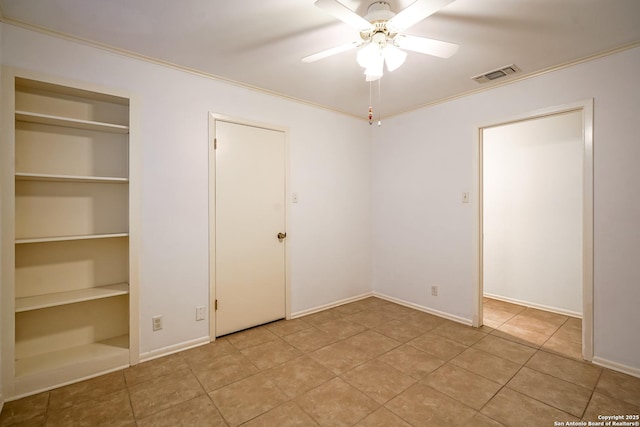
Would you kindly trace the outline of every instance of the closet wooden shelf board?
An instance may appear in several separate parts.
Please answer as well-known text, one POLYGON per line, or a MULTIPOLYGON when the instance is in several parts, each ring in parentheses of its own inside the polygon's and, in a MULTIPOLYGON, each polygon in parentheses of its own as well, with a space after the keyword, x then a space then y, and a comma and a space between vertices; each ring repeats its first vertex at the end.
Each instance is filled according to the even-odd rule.
POLYGON ((16 239, 15 243, 18 244, 41 243, 66 241, 81 240, 112 238, 127 237, 130 235, 127 233, 112 233, 110 234, 81 235, 71 236, 46 237, 38 238, 16 239))
POLYGON ((85 289, 76 290, 19 298, 16 299, 15 312, 22 312, 52 307, 81 302, 112 297, 121 295, 125 295, 129 293, 129 287, 128 283, 115 284, 85 289))
POLYGON ((15 111, 15 119, 18 121, 74 128, 79 129, 85 129, 124 134, 129 133, 129 126, 123 125, 85 120, 38 113, 27 111, 15 111))
POLYGON ((21 181, 42 181, 65 182, 94 183, 120 183, 125 184, 129 182, 128 178, 114 177, 84 176, 83 176, 48 174, 28 173, 16 173, 15 176, 16 180, 21 181))

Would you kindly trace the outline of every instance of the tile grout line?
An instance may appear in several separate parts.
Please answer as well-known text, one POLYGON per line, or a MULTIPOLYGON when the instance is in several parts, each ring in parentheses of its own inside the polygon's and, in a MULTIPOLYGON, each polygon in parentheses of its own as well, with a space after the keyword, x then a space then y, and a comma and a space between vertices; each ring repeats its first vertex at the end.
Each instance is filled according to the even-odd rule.
POLYGON ((126 369, 130 369, 131 367, 127 368, 126 368, 121 371, 122 373, 123 379, 125 386, 125 390, 127 391, 127 395, 129 404, 135 425, 138 426, 138 418, 135 413, 133 406, 133 403, 131 399, 131 393, 130 389, 131 385, 127 379, 126 375, 124 373, 126 369))
MULTIPOLYGON (((329 346, 346 340, 370 331, 379 334, 388 339, 398 342, 398 345, 374 357, 357 364, 346 371, 336 375, 331 369, 324 367, 326 369, 334 375, 334 377, 307 391, 303 394, 309 393, 314 390, 337 378, 345 382, 348 386, 353 388, 368 399, 372 401, 377 405, 376 409, 365 415, 354 424, 357 424, 373 413, 385 407, 386 402, 381 404, 369 397, 364 392, 347 381, 343 377, 346 373, 352 371, 365 364, 377 359, 381 356, 390 352, 405 344, 390 337, 367 326, 357 322, 353 322, 357 324, 365 327, 365 329, 353 335, 344 338, 316 349, 309 353, 317 351, 329 346)), ((314 417, 302 408, 301 408, 305 414, 311 417, 314 422, 317 422, 314 417)), ((348 315, 333 320, 343 320, 350 315, 348 315)), ((311 326, 322 332, 324 332, 314 325, 311 326)), ((290 399, 296 403, 295 399, 290 399)), ((361 312, 367 310, 367 309, 359 311, 361 312)), ((395 318, 389 321, 398 319, 395 318)), ((301 396, 296 396, 297 398, 301 396)))
MULTIPOLYGON (((198 383, 207 397, 222 419, 226 422, 227 421, 222 413, 213 400, 210 394, 200 379, 197 375, 193 370, 193 368, 189 362, 185 358, 183 353, 180 353, 180 355, 185 363, 186 363, 191 373, 195 378, 198 383)), ((199 398, 201 396, 197 396, 193 398, 188 400, 189 401, 199 398)), ((211 340, 210 342, 209 344, 211 344, 211 340)))
MULTIPOLYGON (((45 409, 43 423, 44 426, 46 426, 48 418, 49 413, 51 396, 51 392, 46 392, 48 393, 47 398, 47 403, 45 409)), ((132 412, 133 414, 133 409, 132 412)))
MULTIPOLYGON (((430 385, 423 382, 427 377, 437 371, 451 362, 457 355, 455 355, 451 358, 447 360, 442 359, 423 350, 417 348, 408 343, 413 340, 428 334, 439 327, 446 323, 446 322, 442 324, 430 329, 430 330, 406 342, 400 342, 400 345, 393 348, 379 355, 374 360, 385 354, 387 354, 404 345, 408 345, 416 350, 443 361, 445 362, 430 372, 423 378, 419 378, 419 379, 407 374, 410 378, 417 380, 413 385, 420 383, 430 388, 438 393, 451 399, 474 411, 475 412, 474 416, 480 412, 454 397, 440 391, 436 389, 430 385)), ((412 424, 407 420, 406 420, 399 415, 394 412, 390 409, 386 407, 386 404, 404 392, 402 391, 389 400, 380 406, 385 408, 393 413, 407 423, 412 424)), ((437 336, 462 345, 466 347, 460 354, 465 351, 473 345, 467 345, 454 340, 450 340, 446 337, 442 337, 436 333, 437 336)), ((387 362, 382 361, 383 364, 387 362)), ((485 338, 483 337, 478 341, 485 338)))
MULTIPOLYGON (((483 406, 478 410, 478 413, 482 413, 481 412, 502 390, 506 388, 508 384, 525 366, 535 355, 539 350, 535 351, 537 352, 532 353, 532 354, 505 383, 495 392, 491 398, 487 400, 483 406)), ((511 390, 516 391, 510 388, 508 388, 511 390)), ((494 418, 488 417, 492 419, 494 418)), ((524 344, 519 344, 522 345, 524 344)), ((483 350, 478 350, 481 351, 483 350)))
POLYGON ((586 412, 590 405, 594 395, 596 392, 597 387, 601 379, 604 374, 604 369, 606 369, 607 368, 602 368, 599 373, 598 378, 595 382, 593 389, 590 395, 586 405, 581 415, 580 419, 585 419, 583 418, 586 413, 586 412))
MULTIPOLYGON (((551 405, 536 398, 528 395, 512 388, 507 386, 509 383, 525 366, 538 352, 544 351, 540 349, 529 358, 521 367, 501 389, 490 399, 483 405, 483 409, 502 389, 507 388, 514 392, 522 395, 546 406, 553 408, 570 416, 582 419, 581 417, 577 417, 558 407, 551 405)), ((581 386, 570 381, 564 380, 553 375, 548 374, 537 370, 533 368, 527 367, 527 368, 546 375, 550 376, 554 378, 568 383, 577 386, 581 386)), ((586 405, 584 411, 583 409, 582 416, 585 413, 591 400, 591 397, 586 405)), ((592 396, 595 391, 596 386, 595 385, 591 396, 592 396)), ((599 379, 602 374, 603 371, 600 372, 599 379)), ((573 361, 575 360, 569 359, 567 359, 573 361)), ((552 353, 544 352, 550 354, 552 353)))

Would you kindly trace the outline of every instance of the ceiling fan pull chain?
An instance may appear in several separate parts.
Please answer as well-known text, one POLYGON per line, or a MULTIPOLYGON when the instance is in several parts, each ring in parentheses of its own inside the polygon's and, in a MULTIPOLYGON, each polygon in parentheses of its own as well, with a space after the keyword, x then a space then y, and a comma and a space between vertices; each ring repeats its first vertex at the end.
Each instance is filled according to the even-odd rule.
POLYGON ((379 128, 381 125, 381 115, 380 110, 381 112, 381 79, 378 79, 378 121, 377 123, 379 128))
POLYGON ((370 87, 369 100, 370 101, 369 104, 370 104, 368 112, 368 116, 369 124, 372 125, 373 121, 373 117, 372 98, 372 82, 369 82, 370 87))

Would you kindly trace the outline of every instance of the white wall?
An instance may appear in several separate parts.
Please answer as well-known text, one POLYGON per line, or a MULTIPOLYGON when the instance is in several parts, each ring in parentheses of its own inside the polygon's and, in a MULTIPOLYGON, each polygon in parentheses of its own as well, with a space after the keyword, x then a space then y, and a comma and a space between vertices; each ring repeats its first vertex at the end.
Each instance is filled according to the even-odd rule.
POLYGON ((291 206, 287 242, 291 249, 291 285, 292 311, 296 312, 367 292, 371 290, 371 169, 370 128, 365 122, 314 107, 191 74, 5 24, 3 28, 3 63, 56 76, 131 91, 139 101, 139 131, 142 147, 141 205, 140 298, 141 354, 209 336, 208 322, 195 322, 195 306, 208 304, 208 115, 210 111, 234 117, 289 127, 291 190, 299 193, 300 203, 291 206), (164 315, 164 329, 158 332, 151 332, 151 316, 164 315))
POLYGON ((516 83, 391 118, 375 133, 373 157, 374 271, 373 286, 375 291, 471 320, 474 312, 473 296, 477 291, 473 235, 477 206, 474 194, 470 204, 461 204, 461 192, 474 190, 474 148, 479 127, 497 123, 541 109, 594 97, 594 360, 614 362, 632 369, 640 376, 640 342, 637 338, 640 316, 637 305, 640 300, 640 198, 634 197, 640 177, 637 123, 640 116, 640 47, 516 83), (438 297, 429 296, 430 284, 440 284, 438 297))
POLYGON ((497 296, 508 300, 575 315, 582 315, 582 250, 583 128, 581 111, 566 113, 483 129, 483 149, 483 285, 485 295, 497 296))
POLYGON ((3 63, 134 92, 140 98, 140 125, 142 148, 141 347, 142 353, 209 335, 205 323, 193 321, 194 306, 207 304, 207 113, 211 111, 289 127, 291 148, 291 189, 300 194, 300 203, 292 206, 289 229, 292 252, 292 307, 295 312, 369 291, 373 282, 373 290, 470 320, 473 313, 473 296, 476 291, 472 240, 476 203, 460 204, 461 192, 471 190, 473 178, 473 146, 479 126, 501 122, 507 117, 591 97, 595 98, 595 272, 595 356, 640 370, 640 342, 635 338, 640 319, 637 303, 640 299, 640 226, 640 199, 634 198, 640 170, 635 163, 640 156, 635 127, 640 110, 640 85, 636 84, 640 68, 640 48, 628 51, 532 79, 385 120, 382 128, 374 128, 373 149, 369 126, 360 121, 304 105, 4 24, 2 28, 3 63), (150 316, 164 313, 165 329, 160 333, 151 333, 150 316), (440 295, 432 298, 428 290, 431 283, 440 285, 440 295))

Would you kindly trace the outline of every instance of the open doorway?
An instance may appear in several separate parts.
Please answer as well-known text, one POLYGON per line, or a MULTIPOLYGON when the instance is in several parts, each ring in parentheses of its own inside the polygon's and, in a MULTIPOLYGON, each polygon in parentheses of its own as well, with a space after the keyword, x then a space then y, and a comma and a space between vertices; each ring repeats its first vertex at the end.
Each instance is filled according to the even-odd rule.
POLYGON ((574 356, 591 359, 593 346, 592 337, 592 216, 593 208, 592 185, 592 105, 590 101, 535 113, 479 128, 478 155, 478 308, 476 322, 497 329, 496 334, 551 350, 569 347, 563 339, 573 338, 574 356))

